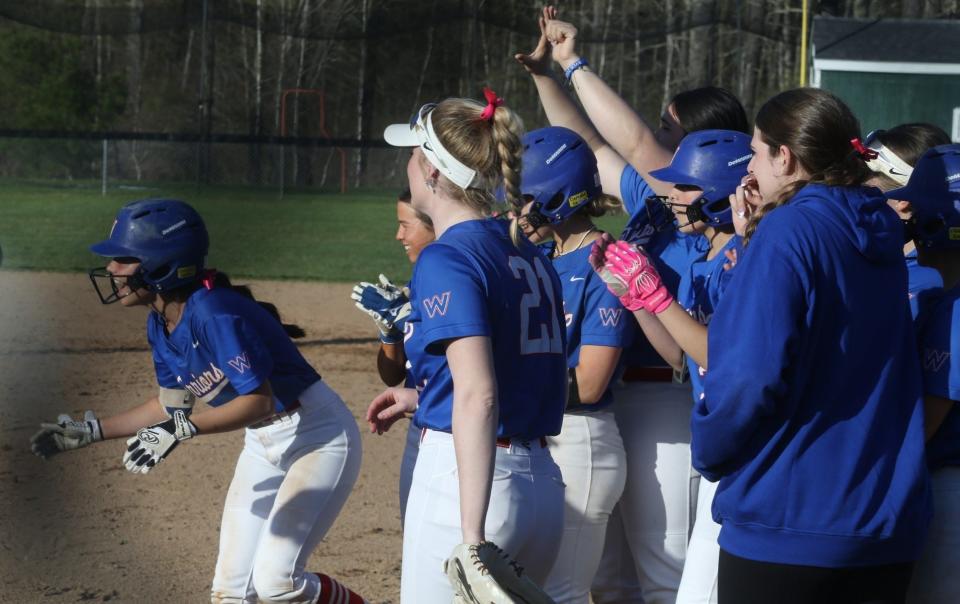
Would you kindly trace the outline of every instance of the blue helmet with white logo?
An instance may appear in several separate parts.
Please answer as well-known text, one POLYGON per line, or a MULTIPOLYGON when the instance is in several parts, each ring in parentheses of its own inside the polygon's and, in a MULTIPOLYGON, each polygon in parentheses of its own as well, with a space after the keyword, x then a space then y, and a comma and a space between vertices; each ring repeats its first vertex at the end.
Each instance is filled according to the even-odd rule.
POLYGON ((600 180, 595 156, 585 141, 573 131, 562 127, 548 127, 528 132, 522 139, 524 149, 522 161, 521 195, 532 198, 533 202, 528 218, 538 216, 544 220, 531 220, 536 228, 544 223, 559 224, 585 207, 601 193, 600 180))
POLYGON ((947 144, 928 149, 917 162, 906 186, 884 193, 888 199, 908 201, 912 204, 913 216, 906 226, 918 246, 929 248, 960 248, 960 144, 947 144))
POLYGON ((656 179, 669 183, 696 186, 702 190, 702 196, 686 207, 688 224, 700 221, 712 226, 728 225, 733 222, 728 195, 733 194, 747 172, 747 166, 752 157, 750 146, 751 137, 743 132, 724 130, 703 130, 690 133, 683 138, 669 166, 649 173, 656 179))
POLYGON ((168 291, 197 282, 201 276, 209 246, 209 238, 202 218, 191 206, 182 201, 169 199, 146 199, 132 202, 124 206, 117 215, 108 238, 91 246, 91 251, 106 258, 132 258, 141 262, 138 271, 131 280, 131 287, 142 287, 155 292, 168 291))

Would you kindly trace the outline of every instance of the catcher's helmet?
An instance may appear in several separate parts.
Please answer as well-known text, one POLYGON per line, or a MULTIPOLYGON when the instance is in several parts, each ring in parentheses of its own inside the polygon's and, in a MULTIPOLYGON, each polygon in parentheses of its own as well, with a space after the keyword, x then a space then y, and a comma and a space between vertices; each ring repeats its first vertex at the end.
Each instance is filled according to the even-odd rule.
POLYGON ((533 204, 527 218, 536 229, 546 223, 558 225, 586 206, 601 193, 600 182, 596 158, 584 140, 571 130, 561 127, 548 127, 529 132, 523 138, 521 193, 524 197, 532 198, 533 204))
POLYGON ((728 198, 736 189, 747 172, 747 166, 752 156, 750 145, 751 137, 743 132, 723 130, 703 130, 688 134, 682 140, 669 166, 653 171, 649 174, 660 181, 681 185, 691 185, 702 189, 702 195, 685 209, 689 224, 700 221, 712 226, 724 226, 732 223, 732 214, 728 198))
POLYGON ((885 196, 889 199, 908 201, 912 204, 913 216, 905 226, 917 245, 927 248, 960 248, 960 144, 947 144, 928 149, 918 161, 906 186, 886 192, 885 196))
MULTIPOLYGON (((135 258, 141 263, 137 273, 128 280, 132 288, 142 287, 155 292, 168 291, 197 282, 201 276, 209 246, 208 234, 202 219, 191 206, 179 200, 163 199, 146 199, 128 203, 118 213, 108 238, 89 247, 94 253, 109 258, 135 258)), ((98 289, 102 302, 107 303, 116 301, 116 290, 113 296, 105 298, 98 289)), ((90 270, 91 278, 103 276, 103 269, 90 270)))

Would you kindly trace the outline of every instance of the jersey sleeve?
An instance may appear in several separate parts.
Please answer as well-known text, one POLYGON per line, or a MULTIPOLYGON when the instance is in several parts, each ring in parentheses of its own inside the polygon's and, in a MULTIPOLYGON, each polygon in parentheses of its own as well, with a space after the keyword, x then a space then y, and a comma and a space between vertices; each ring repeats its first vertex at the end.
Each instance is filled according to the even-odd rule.
POLYGON ((926 321, 924 330, 921 336, 921 347, 924 390, 926 394, 960 402, 960 347, 960 300, 951 297, 946 304, 939 304, 935 310, 936 315, 931 317, 926 321))
POLYGON ((434 243, 424 249, 418 259, 413 279, 415 299, 421 319, 420 330, 427 346, 445 340, 462 337, 491 335, 490 321, 487 306, 487 288, 479 270, 464 253, 448 245, 434 243))
POLYGON ((157 324, 153 317, 153 313, 148 313, 147 335, 148 343, 150 347, 158 385, 164 388, 183 388, 183 385, 178 382, 174 373, 170 370, 157 349, 157 337, 154 331, 157 327, 157 324))
POLYGON ((213 352, 216 364, 224 373, 236 392, 242 395, 251 393, 266 381, 273 372, 273 359, 252 324, 239 315, 221 314, 209 317, 203 323, 198 335, 201 343, 213 352))
POLYGON ((624 168, 621 174, 620 184, 621 196, 627 214, 632 217, 636 216, 640 211, 644 209, 646 199, 650 196, 655 194, 653 190, 636 170, 628 164, 624 168))
POLYGON ((592 345, 624 348, 632 342, 635 322, 631 312, 623 307, 619 299, 611 293, 602 280, 592 270, 588 275, 584 301, 583 318, 580 331, 580 345, 592 345))

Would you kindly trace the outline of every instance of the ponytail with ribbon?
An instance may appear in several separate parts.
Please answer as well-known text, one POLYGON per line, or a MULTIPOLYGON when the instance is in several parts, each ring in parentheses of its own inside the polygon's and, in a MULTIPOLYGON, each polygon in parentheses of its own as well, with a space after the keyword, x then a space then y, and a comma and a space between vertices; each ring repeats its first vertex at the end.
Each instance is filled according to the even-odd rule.
POLYGON ((878 157, 878 153, 874 150, 868 148, 864 145, 859 137, 850 140, 850 143, 856 153, 862 160, 867 161, 873 160, 878 157))
POLYGON ((505 100, 501 98, 489 87, 483 87, 483 93, 487 103, 480 115, 480 119, 486 121, 492 122, 493 120, 496 108, 502 106, 505 100))

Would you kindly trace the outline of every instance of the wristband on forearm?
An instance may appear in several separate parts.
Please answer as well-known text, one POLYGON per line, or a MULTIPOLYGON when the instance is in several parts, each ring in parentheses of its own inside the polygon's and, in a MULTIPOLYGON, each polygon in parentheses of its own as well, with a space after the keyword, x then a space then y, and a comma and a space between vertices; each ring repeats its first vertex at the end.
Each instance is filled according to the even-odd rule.
POLYGON ((564 74, 566 80, 569 84, 571 82, 573 75, 576 71, 582 68, 589 67, 589 64, 585 58, 579 58, 573 63, 565 69, 564 74))

